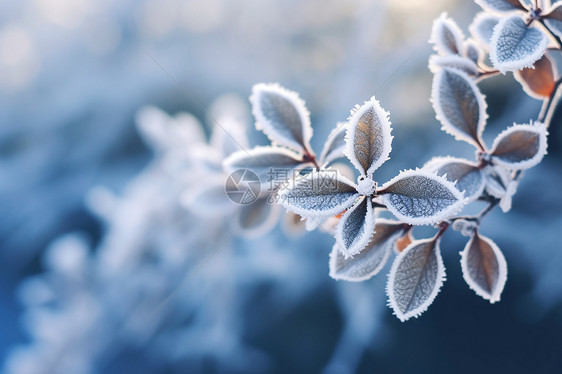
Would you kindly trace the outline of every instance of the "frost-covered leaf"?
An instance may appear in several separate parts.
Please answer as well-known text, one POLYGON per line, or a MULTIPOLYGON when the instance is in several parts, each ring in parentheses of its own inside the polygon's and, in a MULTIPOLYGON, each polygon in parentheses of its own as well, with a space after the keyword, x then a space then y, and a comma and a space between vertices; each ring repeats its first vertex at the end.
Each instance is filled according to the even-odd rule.
POLYGON ((467 74, 472 77, 477 77, 479 73, 477 65, 469 58, 456 55, 442 56, 434 55, 430 57, 429 64, 430 70, 434 73, 438 72, 440 69, 445 67, 459 70, 467 74))
POLYGON ((487 49, 489 49, 490 42, 492 37, 495 26, 496 26, 501 18, 492 14, 485 12, 478 13, 469 27, 469 30, 472 35, 481 45, 487 49))
POLYGON ((505 259, 502 253, 495 243, 490 239, 475 232, 461 253, 461 265, 464 279, 472 290, 476 291, 476 294, 493 303, 499 301, 502 292, 507 279, 507 267, 505 259))
POLYGON ((521 170, 530 168, 538 164, 542 159, 546 153, 547 147, 547 132, 546 128, 543 124, 537 123, 535 124, 527 124, 521 125, 517 124, 507 129, 498 135, 494 142, 491 152, 493 163, 513 170, 521 170))
POLYGON ((526 68, 515 72, 514 75, 516 79, 522 86, 524 90, 529 96, 542 100, 549 97, 554 92, 557 72, 555 66, 546 53, 545 55, 535 63, 533 68, 526 68))
POLYGON ((476 200, 482 193, 484 189, 484 181, 478 165, 467 160, 456 158, 447 157, 445 158, 436 158, 432 160, 424 166, 424 169, 434 172, 441 176, 445 177, 449 180, 456 183, 456 188, 460 191, 464 191, 467 203, 476 200))
POLYGON ((512 16, 500 20, 494 30, 490 44, 490 58, 494 67, 503 73, 530 67, 543 56, 548 44, 548 38, 542 31, 534 27, 526 25, 524 20, 519 16, 512 16))
POLYGON ((474 0, 479 5, 485 10, 493 12, 503 13, 512 11, 517 10, 521 10, 526 11, 526 9, 522 2, 518 0, 474 0))
POLYGON ((344 257, 354 256, 366 247, 369 243, 374 232, 375 224, 375 216, 370 197, 361 196, 358 201, 343 214, 337 227, 335 236, 336 242, 339 245, 344 257))
POLYGON ((370 175, 389 158, 392 143, 391 126, 389 119, 389 113, 382 109, 379 103, 373 96, 370 100, 366 102, 361 106, 354 109, 348 121, 346 135, 346 146, 344 153, 361 174, 366 176, 370 175))
POLYGON ((304 152, 310 148, 310 140, 312 136, 312 128, 310 122, 310 116, 305 104, 295 92, 286 89, 277 84, 257 84, 253 88, 250 100, 252 107, 252 112, 256 119, 256 128, 263 131, 273 142, 279 145, 287 147, 298 152, 304 152))
POLYGON ((279 205, 269 203, 267 197, 262 197, 250 204, 240 206, 237 218, 237 233, 247 237, 258 237, 270 231, 275 225, 277 223, 281 208, 279 205))
POLYGON ((487 193, 494 197, 498 198, 502 198, 505 194, 507 190, 507 187, 510 181, 510 172, 504 168, 496 166, 487 166, 483 171, 483 175, 485 182, 485 189, 487 193))
POLYGON ((320 158, 319 158, 321 165, 325 166, 337 159, 345 156, 343 152, 346 144, 345 140, 346 132, 347 128, 345 123, 338 123, 335 129, 330 133, 322 151, 320 158))
POLYGON ((466 57, 476 64, 480 61, 482 53, 481 49, 479 47, 476 42, 472 39, 470 39, 465 41, 464 46, 464 51, 465 49, 464 56, 466 57))
POLYGON ((330 255, 330 276, 335 279, 340 280, 352 281, 356 282, 366 280, 372 277, 380 272, 386 263, 398 238, 403 235, 405 227, 403 223, 378 218, 375 227, 375 233, 366 247, 358 254, 351 258, 347 258, 342 252, 339 243, 335 244, 330 255))
POLYGON ((294 152, 287 149, 276 147, 257 147, 248 151, 244 150, 235 152, 223 162, 224 169, 229 173, 239 169, 248 169, 256 173, 262 185, 266 186, 275 187, 280 183, 292 177, 294 170, 303 165, 299 155, 294 152))
POLYGON ((546 24, 550 30, 556 34, 557 36, 562 37, 562 3, 558 3, 553 7, 544 15, 546 24))
POLYGON ((483 170, 483 174, 485 182, 485 189, 488 194, 500 200, 500 207, 504 213, 509 211, 511 208, 512 196, 516 193, 518 185, 518 181, 512 178, 512 172, 504 167, 498 166, 488 166, 483 170))
POLYGON ((458 70, 448 68, 444 68, 436 73, 433 80, 431 100, 435 111, 437 119, 441 122, 443 130, 452 135, 457 139, 462 140, 474 145, 479 148, 482 148, 481 135, 485 126, 487 117, 486 110, 486 103, 483 95, 470 77, 466 74, 458 70))
POLYGON ((427 225, 437 223, 459 212, 465 204, 463 194, 457 189, 453 183, 440 176, 424 170, 409 170, 403 172, 385 184, 378 192, 382 197, 382 202, 387 206, 388 210, 401 220, 412 225, 427 225))
POLYGON ((139 132, 145 143, 158 152, 163 152, 173 149, 184 149, 194 144, 205 142, 205 137, 201 123, 193 116, 187 113, 180 113, 173 118, 160 109, 152 106, 147 106, 140 109, 136 116, 136 124, 139 132))
POLYGON ((334 216, 348 209, 355 201, 360 196, 354 184, 335 170, 322 170, 318 171, 314 171, 304 176, 297 178, 286 186, 279 190, 279 202, 289 210, 304 217, 321 217, 334 216))
POLYGON ((454 20, 448 17, 446 13, 442 13, 439 18, 435 19, 432 28, 430 40, 430 43, 434 44, 434 48, 441 56, 454 55, 461 55, 463 52, 463 43, 464 37, 462 32, 454 20))
POLYGON ((237 205, 232 202, 228 197, 226 193, 225 186, 227 179, 224 175, 217 175, 207 178, 201 183, 193 185, 184 192, 181 197, 181 202, 184 207, 196 215, 206 217, 212 217, 227 216, 233 213, 237 209, 237 205))
POLYGON ((412 317, 417 317, 423 313, 433 301, 438 293, 445 279, 445 270, 441 256, 438 239, 433 238, 415 241, 396 257, 389 274, 387 286, 387 292, 389 299, 389 304, 398 318, 403 322, 412 317))
POLYGON ((213 148, 219 151, 223 158, 228 156, 235 152, 249 148, 248 140, 246 134, 246 126, 232 117, 223 116, 217 119, 217 123, 213 129, 210 140, 210 143, 213 148))

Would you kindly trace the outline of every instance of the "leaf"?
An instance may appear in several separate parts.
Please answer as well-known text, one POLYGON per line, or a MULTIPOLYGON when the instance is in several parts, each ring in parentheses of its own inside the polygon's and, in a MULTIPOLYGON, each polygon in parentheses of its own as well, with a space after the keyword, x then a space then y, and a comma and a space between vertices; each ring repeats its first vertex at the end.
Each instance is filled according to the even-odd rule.
POLYGON ((320 158, 319 158, 321 165, 326 166, 335 160, 344 157, 343 151, 344 151, 346 143, 345 138, 347 128, 345 123, 338 123, 335 129, 330 133, 322 151, 320 158))
POLYGON ((392 213, 400 220, 412 225, 427 225, 437 223, 459 212, 465 204, 463 194, 455 187, 454 183, 448 181, 444 178, 423 170, 406 170, 385 184, 378 192, 388 209, 392 213))
POLYGON ((438 71, 443 68, 450 68, 462 71, 463 72, 472 77, 477 77, 479 73, 477 65, 469 58, 455 55, 441 56, 434 55, 430 56, 429 65, 430 69, 435 75, 438 71))
POLYGON ((391 149, 392 138, 391 133, 391 124, 389 120, 389 113, 383 109, 373 95, 370 100, 366 102, 361 106, 354 109, 348 121, 346 136, 346 147, 344 153, 361 174, 365 176, 370 175, 388 159, 391 149))
POLYGON ((512 178, 512 172, 500 166, 489 165, 483 170, 483 174, 485 181, 485 189, 488 194, 500 200, 500 207, 504 213, 508 212, 511 208, 512 200, 513 195, 516 193, 519 181, 512 178))
POLYGON ((554 6, 547 12, 542 16, 546 18, 544 20, 549 29, 558 36, 562 38, 562 3, 559 3, 554 6))
POLYGON ((403 251, 415 240, 412 234, 412 233, 411 229, 409 231, 396 241, 394 247, 396 253, 399 253, 403 251))
POLYGON ((341 218, 336 230, 335 239, 345 257, 349 257, 354 256, 364 249, 370 241, 375 229, 375 217, 370 197, 362 196, 355 203, 355 204, 346 211, 341 218))
POLYGON ((504 168, 496 166, 490 165, 483 170, 483 175, 485 182, 485 189, 487 193, 494 197, 501 199, 505 194, 510 181, 510 172, 504 168))
POLYGON ((225 189, 226 177, 223 175, 217 175, 206 179, 205 183, 195 184, 183 193, 180 201, 184 207, 196 215, 206 217, 224 217, 233 214, 238 206, 228 198, 225 189))
POLYGON ((445 270, 439 248, 439 239, 432 238, 415 241, 396 257, 390 271, 387 286, 388 301, 396 316, 403 322, 412 317, 417 317, 423 313, 433 301, 438 293, 445 279, 445 270))
POLYGON ((280 206, 276 204, 270 204, 265 196, 249 204, 241 206, 237 217, 237 233, 245 237, 258 237, 263 235, 268 232, 274 227, 278 220, 280 212, 280 206))
POLYGON ((221 121, 213 129, 210 140, 210 143, 212 147, 220 151, 221 157, 226 157, 237 151, 243 150, 249 148, 248 140, 246 134, 246 129, 244 125, 233 117, 228 117, 224 116, 216 121, 221 121))
POLYGON ((464 56, 471 60, 474 64, 478 64, 480 60, 482 57, 482 52, 477 44, 473 39, 468 39, 464 44, 464 49, 465 51, 464 56))
POLYGON ((333 279, 357 282, 369 279, 380 272, 382 270, 391 254, 396 241, 404 233, 404 224, 397 222, 378 218, 375 227, 375 233, 366 247, 360 253, 353 257, 346 258, 342 252, 339 244, 335 244, 330 255, 330 275, 333 279))
POLYGON ((289 210, 302 216, 308 218, 334 216, 344 211, 350 207, 360 195, 356 190, 355 185, 336 171, 327 169, 328 170, 313 171, 290 182, 287 187, 282 187, 279 191, 279 202, 289 210))
POLYGON ((180 113, 173 118, 159 108, 151 106, 147 106, 140 109, 136 116, 136 122, 137 128, 144 142, 150 147, 157 152, 164 152, 171 149, 183 149, 191 145, 205 142, 205 135, 203 131, 201 123, 192 115, 185 113, 180 113))
POLYGON ((490 58, 494 67, 503 73, 530 67, 538 60, 542 57, 547 48, 548 40, 547 36, 539 29, 532 27, 528 27, 520 16, 512 16, 500 20, 498 24, 494 29, 490 44, 490 58))
POLYGON ((431 100, 436 114, 436 118, 442 123, 442 130, 456 137, 456 139, 465 141, 481 149, 483 148, 482 144, 481 135, 484 129, 487 117, 486 110, 486 103, 483 95, 470 77, 466 74, 457 70, 448 68, 444 68, 436 73, 433 80, 431 100))
POLYGON ((447 179, 453 182, 456 182, 455 186, 460 192, 464 191, 467 202, 468 203, 473 201, 480 197, 484 189, 485 184, 480 170, 476 164, 466 160, 458 158, 447 157, 445 158, 436 158, 425 164, 424 169, 432 172, 436 172, 438 176, 443 176, 447 179))
POLYGON ((522 86, 525 92, 530 96, 540 100, 550 97, 554 91, 556 83, 554 78, 557 74, 555 66, 547 54, 544 54, 542 58, 537 61, 532 68, 527 68, 516 71, 514 75, 516 79, 522 86))
POLYGON ((495 26, 496 26, 501 18, 486 12, 479 12, 475 17, 473 21, 469 26, 469 30, 473 37, 487 50, 488 50, 495 26))
POLYGON ((223 161, 223 168, 229 173, 239 169, 247 169, 252 171, 257 174, 262 186, 268 186, 272 191, 280 184, 293 177, 293 171, 298 168, 303 166, 302 162, 299 158, 300 156, 294 152, 287 149, 276 147, 257 147, 248 151, 244 150, 236 152, 223 161))
POLYGON ((485 10, 493 12, 503 13, 518 10, 526 11, 527 10, 523 4, 518 0, 474 0, 479 5, 485 10))
POLYGON ((521 170, 530 168, 538 164, 547 152, 547 132, 546 128, 543 124, 537 123, 535 124, 527 124, 521 125, 517 124, 505 130, 496 137, 490 155, 491 153, 493 163, 511 170, 521 170))
POLYGON ((310 140, 312 136, 312 128, 310 122, 310 116, 304 102, 299 97, 297 93, 288 90, 277 84, 257 84, 253 88, 250 100, 252 107, 252 112, 256 119, 256 128, 263 131, 271 141, 279 145, 287 147, 299 153, 307 151, 310 147, 310 140))
POLYGON ((463 53, 463 45, 464 35, 456 23, 452 19, 448 17, 446 13, 442 13, 439 18, 435 19, 432 28, 430 39, 430 43, 434 44, 434 49, 442 56, 455 55, 459 55, 463 53))
POLYGON ((507 279, 507 267, 505 259, 502 253, 495 243, 490 239, 484 236, 479 235, 476 231, 461 253, 461 266, 464 278, 470 288, 476 292, 476 294, 493 303, 499 301, 507 279))

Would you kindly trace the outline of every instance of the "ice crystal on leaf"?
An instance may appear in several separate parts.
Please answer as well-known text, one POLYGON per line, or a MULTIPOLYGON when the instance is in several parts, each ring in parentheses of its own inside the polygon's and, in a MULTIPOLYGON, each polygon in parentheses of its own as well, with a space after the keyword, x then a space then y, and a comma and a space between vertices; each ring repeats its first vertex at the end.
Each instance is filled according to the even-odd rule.
POLYGON ((530 67, 543 56, 548 44, 548 38, 542 31, 532 26, 528 26, 520 16, 511 16, 500 21, 495 28, 490 43, 490 58, 495 68, 503 73, 530 67))
POLYGON ((378 218, 375 227, 375 233, 366 247, 357 255, 353 257, 345 257, 337 243, 334 246, 330 255, 330 276, 335 279, 358 282, 369 279, 381 271, 388 260, 391 254, 397 240, 403 235, 408 226, 399 222, 378 218))
POLYGON ((431 99, 437 118, 442 124, 442 129, 456 138, 462 140, 479 147, 481 143, 481 135, 484 129, 487 117, 486 110, 486 104, 484 97, 471 78, 466 74, 461 71, 449 68, 445 68, 435 73, 432 89, 432 95, 431 99))
POLYGON ((412 317, 417 317, 426 310, 436 297, 445 279, 445 270, 440 251, 438 238, 430 238, 432 239, 417 240, 412 243, 402 252, 396 258, 390 271, 387 286, 388 301, 395 314, 402 322, 412 317))
POLYGON ((463 50, 463 43, 464 35, 456 23, 448 17, 446 13, 442 13, 440 17, 435 20, 432 27, 430 42, 434 44, 434 48, 439 54, 443 56, 461 54, 463 50))
POLYGON ((476 292, 476 294, 493 303, 499 301, 502 292, 507 279, 507 267, 505 259, 501 251, 493 241, 475 231, 473 235, 461 253, 461 266, 464 278, 470 288, 476 292))
POLYGON ((465 204, 463 193, 456 188, 453 183, 435 174, 422 170, 409 170, 401 173, 383 186, 379 192, 382 196, 382 200, 393 214, 402 221, 414 225, 426 225, 438 223, 459 212, 465 204))
POLYGON ((310 140, 312 136, 312 130, 309 113, 304 103, 295 92, 287 90, 277 84, 257 84, 253 88, 250 100, 252 107, 252 112, 256 119, 256 128, 263 131, 270 139, 274 143, 278 145, 287 147, 298 152, 303 153, 310 149, 310 140))
POLYGON ((476 16, 469 27, 469 30, 471 34, 485 50, 489 49, 490 42, 495 28, 501 18, 495 15, 485 12, 479 12, 476 16))
POLYGON ((468 204, 480 197, 484 189, 484 180, 477 164, 464 159, 448 157, 438 157, 429 161, 423 168, 438 174, 436 175, 444 176, 449 180, 456 181, 455 187, 460 191, 464 191, 468 204))
POLYGON ((343 212, 335 233, 336 243, 340 245, 345 258, 358 254, 368 245, 375 229, 375 217, 372 199, 379 196, 389 210, 407 224, 433 224, 459 211, 465 203, 462 194, 446 179, 422 170, 412 170, 404 172, 389 182, 381 189, 377 191, 377 184, 372 178, 372 173, 389 158, 392 138, 388 114, 373 97, 362 105, 353 109, 346 125, 345 148, 344 153, 360 174, 356 185, 330 169, 314 171, 300 178, 280 190, 281 203, 288 209, 305 217, 327 217, 343 212))
POLYGON ((538 164, 547 152, 547 131, 545 126, 539 122, 534 124, 516 124, 500 133, 495 140, 490 153, 494 163, 511 170, 521 170, 530 168, 538 164))

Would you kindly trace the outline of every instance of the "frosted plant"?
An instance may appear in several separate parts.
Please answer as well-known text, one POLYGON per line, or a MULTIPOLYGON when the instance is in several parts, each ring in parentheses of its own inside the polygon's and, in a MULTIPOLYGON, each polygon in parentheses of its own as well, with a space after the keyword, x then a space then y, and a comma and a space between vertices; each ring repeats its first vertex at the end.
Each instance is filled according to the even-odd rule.
MULTIPOLYGON (((464 278, 470 287, 479 295, 493 303, 499 300, 507 278, 507 265, 502 252, 492 240, 479 233, 482 219, 498 204, 505 213, 511 209, 511 202, 524 171, 540 163, 547 150, 547 132, 558 96, 557 92, 560 82, 553 62, 543 49, 540 54, 524 63, 513 65, 516 79, 521 83, 526 93, 535 98, 544 100, 543 108, 537 119, 525 124, 515 124, 502 132, 495 139, 491 148, 487 147, 482 138, 487 119, 485 98, 478 87, 477 82, 497 73, 492 71, 482 74, 482 55, 475 75, 461 65, 434 64, 436 56, 430 57, 430 65, 434 74, 431 99, 437 118, 442 123, 442 130, 454 136, 457 140, 467 142, 476 148, 476 161, 450 157, 437 157, 428 162, 423 168, 455 181, 458 188, 463 190, 469 202, 480 200, 487 202, 487 207, 475 216, 457 216, 441 227, 446 230, 449 226, 470 238, 461 254, 461 265, 464 278)), ((497 20, 494 16, 480 13, 470 27, 471 33, 487 48, 491 39, 490 58, 500 72, 506 65, 498 66, 498 51, 506 52, 509 48, 502 41, 506 32, 508 38, 528 43, 531 36, 541 32, 537 29, 530 29, 522 37, 517 30, 509 30, 510 21, 518 25, 517 16, 497 20)), ((514 1, 476 1, 486 9, 499 12, 527 9, 527 5, 514 1)), ((434 23, 434 35, 442 30, 443 16, 434 23)), ((541 13, 536 2, 528 10, 533 14, 541 13)), ((436 36, 429 40, 440 50, 436 36)), ((458 29, 453 20, 447 20, 452 29, 458 29)), ((533 49, 541 44, 541 40, 534 40, 533 49)), ((512 45, 515 49, 523 47, 512 45)))
MULTIPOLYGON (((380 188, 373 178, 374 172, 389 159, 392 139, 389 115, 374 97, 360 106, 356 106, 345 124, 337 126, 333 133, 336 140, 327 142, 319 163, 307 144, 312 130, 303 130, 303 126, 309 126, 308 113, 295 94, 276 85, 260 85, 255 86, 251 101, 258 124, 277 145, 265 149, 249 150, 249 156, 240 151, 225 161, 225 165, 231 169, 244 168, 255 170, 256 174, 265 176, 271 168, 285 167, 292 171, 300 170, 280 186, 273 201, 319 225, 326 220, 335 217, 338 222, 335 231, 336 242, 330 257, 330 273, 333 278, 354 281, 365 280, 377 274, 383 267, 399 239, 408 238, 413 225, 426 225, 437 224, 453 216, 461 210, 465 202, 462 192, 444 177, 421 169, 403 171, 380 188), (337 170, 329 166, 331 159, 340 158, 344 155, 359 174, 356 183, 345 177, 337 170), (293 163, 267 163, 282 157, 270 158, 271 154, 286 155, 287 149, 276 149, 282 145, 290 147, 295 154, 293 163), (402 221, 393 221, 376 218, 380 209, 388 210, 402 221), (307 161, 313 165, 312 171, 302 167, 307 161)), ((428 288, 415 295, 420 301, 405 312, 395 308, 396 313, 403 319, 421 312, 431 303, 442 283, 442 274, 435 273, 428 288)), ((431 249, 432 255, 440 258, 438 247, 431 249)), ((414 282, 413 287, 417 288, 420 282, 414 282)))
POLYGON ((512 200, 524 171, 540 163, 547 150, 547 131, 557 99, 557 90, 560 84, 554 64, 545 53, 548 37, 540 30, 529 26, 533 20, 541 21, 538 5, 528 6, 515 1, 479 1, 481 5, 492 11, 527 11, 532 17, 521 32, 515 28, 524 15, 515 15, 498 21, 493 15, 479 14, 470 29, 476 39, 466 38, 455 22, 444 14, 434 22, 430 40, 437 54, 430 57, 429 66, 434 75, 431 101, 444 131, 475 147, 476 161, 447 156, 434 158, 421 169, 404 171, 380 187, 373 177, 375 171, 389 159, 392 138, 389 115, 374 97, 352 110, 347 122, 336 126, 337 142, 328 142, 325 147, 334 148, 333 159, 345 156, 358 173, 357 182, 343 176, 326 162, 317 162, 309 143, 312 134, 308 112, 297 95, 276 85, 256 85, 251 100, 258 129, 262 129, 273 142, 272 147, 250 150, 246 156, 240 151, 224 163, 229 168, 255 168, 262 177, 273 167, 286 167, 293 173, 274 193, 276 203, 312 222, 308 227, 317 227, 328 220, 336 222, 334 232, 336 242, 330 255, 330 277, 356 282, 369 279, 381 271, 393 252, 397 254, 390 271, 387 286, 389 305, 401 321, 418 316, 432 303, 445 279, 445 269, 440 251, 441 236, 451 227, 470 238, 461 255, 461 266, 468 285, 479 295, 493 303, 499 300, 507 278, 507 265, 502 253, 494 242, 480 233, 481 220, 497 205, 506 213, 511 209, 512 200), (489 149, 482 137, 488 117, 486 100, 477 85, 479 81, 508 70, 517 70, 515 76, 530 96, 544 100, 543 110, 537 119, 525 124, 515 124, 498 135, 489 149), (415 225, 434 225, 438 230, 432 238, 416 240, 411 234, 415 225), (472 216, 457 215, 464 205, 482 200, 488 204, 479 214, 472 216), (385 209, 399 220, 390 220, 378 217, 385 209), (488 49, 494 68, 484 64, 488 49))
POLYGON ((494 67, 500 72, 515 71, 530 67, 543 56, 549 45, 555 44, 557 49, 562 47, 560 39, 562 35, 562 4, 543 0, 525 2, 521 0, 474 0, 487 12, 478 15, 471 26, 471 31, 490 52, 490 58, 494 67))

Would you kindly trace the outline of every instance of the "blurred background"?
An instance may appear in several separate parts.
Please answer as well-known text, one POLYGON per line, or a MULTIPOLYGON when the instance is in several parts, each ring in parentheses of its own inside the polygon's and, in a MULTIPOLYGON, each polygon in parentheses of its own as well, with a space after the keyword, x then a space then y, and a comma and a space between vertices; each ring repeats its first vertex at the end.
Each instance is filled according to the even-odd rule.
MULTIPOLYGON (((508 215, 495 210, 486 220, 481 232, 496 241, 508 261, 508 281, 500 303, 492 305, 474 294, 463 281, 458 254, 467 239, 452 231, 441 242, 448 279, 434 303, 421 318, 401 323, 386 306, 386 271, 361 284, 333 281, 328 275, 328 256, 334 240, 322 231, 306 232, 288 216, 264 221, 204 192, 224 182, 219 160, 231 149, 214 120, 243 124, 240 137, 251 145, 266 144, 266 139, 254 129, 247 98, 255 82, 277 82, 300 93, 311 112, 314 131, 313 146, 318 153, 335 123, 346 120, 350 109, 374 94, 391 116, 394 138, 392 158, 376 173, 382 183, 404 168, 420 167, 433 156, 448 154, 473 159, 473 149, 442 132, 429 102, 432 76, 426 66, 432 47, 427 43, 433 19, 446 10, 465 31, 479 8, 470 1, 316 0, 125 0, 6 0, 0 6, 0 366, 3 373, 395 373, 476 372, 549 373, 562 371, 562 249, 559 232, 562 227, 561 118, 558 111, 550 128, 549 153, 540 165, 526 173, 508 215), (201 194, 199 215, 185 208, 192 194, 201 194), (232 230, 234 219, 248 224, 247 233, 232 230)), ((487 96, 490 118, 485 136, 490 145, 496 135, 514 122, 524 123, 537 116, 541 102, 527 97, 510 74, 486 80, 480 87, 487 96)))

